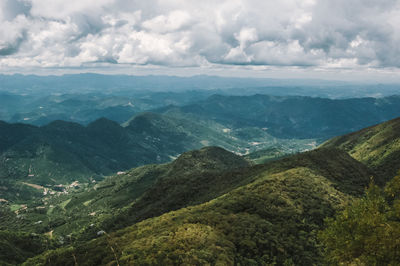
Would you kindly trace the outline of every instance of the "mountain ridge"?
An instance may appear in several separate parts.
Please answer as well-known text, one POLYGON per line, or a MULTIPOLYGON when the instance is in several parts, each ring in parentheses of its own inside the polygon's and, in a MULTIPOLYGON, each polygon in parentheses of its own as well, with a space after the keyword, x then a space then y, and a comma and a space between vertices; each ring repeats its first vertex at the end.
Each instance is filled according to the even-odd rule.
POLYGON ((379 173, 382 179, 377 179, 376 182, 381 185, 383 185, 390 179, 396 175, 400 169, 400 117, 389 121, 363 129, 359 131, 351 133, 347 135, 336 137, 322 144, 321 147, 337 147, 347 152, 356 159, 362 162, 378 173, 379 173))

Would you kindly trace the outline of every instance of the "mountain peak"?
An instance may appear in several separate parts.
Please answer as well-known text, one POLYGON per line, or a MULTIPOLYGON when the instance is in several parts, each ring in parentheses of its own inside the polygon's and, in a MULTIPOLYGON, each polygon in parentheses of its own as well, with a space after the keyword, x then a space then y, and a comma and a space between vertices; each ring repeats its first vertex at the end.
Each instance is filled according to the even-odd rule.
POLYGON ((104 117, 102 117, 90 123, 87 127, 90 129, 102 129, 109 128, 122 127, 116 122, 111 120, 104 117))
POLYGON ((126 127, 134 128, 146 126, 146 127, 150 125, 152 120, 157 119, 157 120, 162 119, 162 115, 160 114, 149 112, 145 112, 133 116, 133 117, 123 124, 126 127))
POLYGON ((199 150, 197 150, 186 152, 179 156, 172 164, 172 168, 175 171, 185 171, 189 170, 195 172, 195 171, 210 170, 219 170, 217 171, 246 167, 250 165, 245 159, 222 148, 213 146, 205 147, 199 150))
POLYGON ((64 130, 79 129, 83 129, 84 127, 80 124, 73 122, 66 121, 62 120, 56 120, 52 122, 42 127, 46 129, 57 130, 64 130))

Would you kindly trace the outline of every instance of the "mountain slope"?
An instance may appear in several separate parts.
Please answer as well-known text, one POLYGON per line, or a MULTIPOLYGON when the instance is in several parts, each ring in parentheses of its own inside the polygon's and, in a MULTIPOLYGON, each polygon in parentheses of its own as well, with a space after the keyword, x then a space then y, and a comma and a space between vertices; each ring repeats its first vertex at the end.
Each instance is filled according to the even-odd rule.
POLYGON ((0 231, 0 264, 5 266, 10 265, 17 265, 23 262, 28 258, 41 253, 45 251, 50 245, 49 241, 43 236, 34 235, 25 233, 18 233, 7 231, 0 231))
POLYGON ((376 172, 381 178, 376 180, 377 183, 382 184, 394 177, 400 169, 400 118, 397 118, 390 121, 374 126, 346 135, 334 138, 323 144, 322 147, 336 147, 342 149, 347 152, 353 157, 368 166, 376 172))
POLYGON ((119 228, 124 225, 130 225, 140 220, 151 217, 195 203, 202 203, 222 194, 245 182, 239 178, 231 178, 230 174, 222 175, 226 172, 236 171, 240 168, 248 167, 249 163, 239 156, 217 147, 207 147, 200 150, 185 153, 172 163, 159 165, 148 165, 132 169, 109 177, 89 189, 82 188, 80 192, 74 192, 70 195, 59 195, 52 197, 45 197, 41 200, 27 206, 26 210, 20 211, 18 215, 23 216, 23 223, 13 215, 6 217, 0 217, 0 226, 5 224, 7 228, 17 230, 26 230, 40 233, 52 231, 52 235, 64 237, 73 233, 74 238, 87 239, 95 237, 97 231, 106 229, 119 228), (38 225, 37 221, 42 221, 38 225))
MULTIPOLYGON (((195 122, 183 119, 173 118, 158 114, 144 113, 134 117, 125 127, 105 118, 99 119, 86 126, 70 122, 60 121, 55 121, 43 127, 39 127, 21 124, 10 124, 0 121, 0 197, 9 200, 16 200, 20 197, 16 194, 29 189, 21 182, 51 188, 55 185, 64 184, 69 184, 75 181, 86 183, 96 180, 102 179, 102 176, 126 170, 136 166, 152 163, 161 163, 169 161, 185 151, 199 148, 210 145, 217 145, 233 151, 242 151, 247 142, 231 138, 222 132, 218 132, 195 122)), ((32 193, 19 193, 27 196, 20 199, 25 200, 31 197, 32 193)), ((39 194, 43 192, 43 188, 37 190, 39 194)))
MULTIPOLYGON (((257 165, 251 165, 242 158, 219 148, 213 147, 185 153, 172 163, 161 165, 148 165, 110 177, 96 185, 94 189, 76 194, 61 196, 59 208, 51 212, 66 217, 59 225, 56 221, 43 222, 42 232, 53 229, 56 237, 65 236, 64 246, 27 260, 24 265, 72 265, 143 264, 154 265, 177 264, 214 264, 231 265, 274 264, 317 265, 322 264, 322 247, 317 237, 318 231, 323 228, 324 219, 331 216, 355 197, 362 195, 372 176, 377 180, 381 180, 381 174, 373 166, 375 162, 382 163, 378 156, 397 154, 398 132, 398 119, 356 133, 329 141, 318 149, 257 165), (359 152, 360 157, 350 156, 352 150, 359 152), (360 162, 363 157, 367 165, 360 162)), ((33 213, 29 209, 25 215, 33 213)), ((143 132, 140 126, 137 132, 143 132)))
MULTIPOLYGON (((334 149, 320 149, 262 165, 258 165, 231 172, 229 180, 237 180, 239 186, 234 186, 210 201, 164 214, 158 217, 149 219, 118 231, 87 242, 79 242, 75 248, 70 247, 49 252, 43 255, 27 261, 27 265, 32 264, 45 265, 47 260, 57 264, 69 265, 74 263, 73 257, 82 265, 106 264, 110 263, 131 264, 137 262, 153 265, 176 263, 197 264, 212 263, 233 264, 276 263, 315 264, 321 261, 320 250, 316 242, 316 231, 322 226, 324 218, 330 215, 350 197, 347 193, 359 194, 368 183, 371 172, 367 168, 344 152, 334 149)), ((164 187, 160 191, 167 191, 166 196, 178 185, 178 191, 183 187, 167 177, 162 183, 155 183, 155 190, 149 190, 148 196, 144 196, 139 199, 150 204, 157 201, 157 187, 164 187)), ((193 154, 188 153, 181 158, 189 169, 193 168, 192 158, 193 154)), ((172 198, 158 197, 167 202, 180 202, 179 194, 172 198)), ((182 169, 182 162, 178 160, 174 162, 182 169)), ((195 199, 197 194, 190 193, 195 199)), ((136 213, 143 209, 138 207, 136 213)), ((132 204, 131 211, 136 208, 132 204)), ((135 215, 134 211, 127 214, 135 215)))

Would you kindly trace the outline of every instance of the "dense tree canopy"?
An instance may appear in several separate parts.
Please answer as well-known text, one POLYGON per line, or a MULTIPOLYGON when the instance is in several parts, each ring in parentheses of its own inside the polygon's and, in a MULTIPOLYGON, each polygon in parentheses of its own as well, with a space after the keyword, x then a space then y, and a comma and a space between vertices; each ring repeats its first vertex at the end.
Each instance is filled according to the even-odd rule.
POLYGON ((334 218, 327 219, 327 228, 319 235, 326 248, 326 258, 328 263, 331 264, 378 265, 400 265, 400 174, 395 177, 382 189, 372 183, 367 190, 364 197, 355 201, 341 212, 334 218))

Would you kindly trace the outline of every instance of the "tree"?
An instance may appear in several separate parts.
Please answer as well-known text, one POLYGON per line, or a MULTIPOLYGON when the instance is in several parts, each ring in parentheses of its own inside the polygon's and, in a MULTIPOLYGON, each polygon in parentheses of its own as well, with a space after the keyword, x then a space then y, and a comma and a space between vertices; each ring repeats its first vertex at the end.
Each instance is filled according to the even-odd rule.
POLYGON ((319 236, 322 242, 325 246, 325 256, 328 263, 336 265, 341 264, 364 265, 400 265, 400 174, 389 182, 383 190, 372 183, 366 191, 366 195, 362 198, 354 201, 342 211, 337 214, 335 218, 330 218, 326 219, 326 229, 320 232, 319 236))

